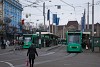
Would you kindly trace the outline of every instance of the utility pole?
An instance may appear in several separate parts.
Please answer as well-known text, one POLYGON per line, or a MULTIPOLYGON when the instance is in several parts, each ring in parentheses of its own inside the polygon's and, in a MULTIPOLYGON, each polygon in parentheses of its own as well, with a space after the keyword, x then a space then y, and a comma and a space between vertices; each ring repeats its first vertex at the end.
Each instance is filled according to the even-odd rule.
POLYGON ((91 3, 88 2, 87 14, 87 29, 89 29, 89 4, 91 3))
MULTIPOLYGON (((44 32, 45 30, 45 1, 43 4, 43 10, 44 22, 44 32)), ((45 34, 44 37, 44 47, 46 47, 45 42, 45 34)))
POLYGON ((43 10, 44 22, 44 31, 45 29, 45 1, 43 4, 43 10))
POLYGON ((49 22, 49 32, 51 32, 50 29, 50 19, 49 22))
POLYGON ((94 35, 94 0, 92 0, 92 38, 94 35))
POLYGON ((93 39, 94 36, 94 0, 92 0, 92 53, 94 50, 94 42, 93 44, 94 38, 93 39))
POLYGON ((49 33, 50 31, 50 9, 48 9, 47 15, 47 19, 49 22, 49 33))

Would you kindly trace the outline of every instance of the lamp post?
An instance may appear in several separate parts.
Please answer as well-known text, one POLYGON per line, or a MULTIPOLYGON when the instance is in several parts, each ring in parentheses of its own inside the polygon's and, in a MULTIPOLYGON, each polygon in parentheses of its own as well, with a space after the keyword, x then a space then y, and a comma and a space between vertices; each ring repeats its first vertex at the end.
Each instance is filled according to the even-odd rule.
POLYGON ((44 22, 44 31, 45 29, 45 1, 43 4, 43 10, 44 22))
POLYGON ((92 0, 92 53, 94 50, 94 42, 93 44, 94 38, 93 39, 94 36, 94 0, 92 0))
MULTIPOLYGON (((43 10, 44 22, 44 29, 45 31, 45 26, 46 28, 45 23, 45 1, 43 4, 43 10)), ((49 18, 49 27, 50 25, 50 16, 49 18)), ((48 1, 51 2, 51 0, 48 1)), ((49 11, 50 13, 50 8, 49 11)), ((50 29, 49 30, 50 32, 50 29)))
POLYGON ((87 13, 87 29, 89 29, 89 5, 90 3, 88 1, 88 5, 87 10, 88 8, 87 13))
POLYGON ((92 0, 92 36, 94 36, 94 0, 92 0))
MULTIPOLYGON (((44 31, 46 31, 45 26, 46 28, 45 23, 45 1, 43 4, 43 10, 44 22, 44 31)), ((45 42, 45 35, 44 38, 44 47, 46 47, 45 42)), ((49 23, 50 25, 50 20, 49 23)), ((50 0, 49 2, 51 2, 50 0)), ((50 28, 50 27, 49 26, 49 28, 50 28)))

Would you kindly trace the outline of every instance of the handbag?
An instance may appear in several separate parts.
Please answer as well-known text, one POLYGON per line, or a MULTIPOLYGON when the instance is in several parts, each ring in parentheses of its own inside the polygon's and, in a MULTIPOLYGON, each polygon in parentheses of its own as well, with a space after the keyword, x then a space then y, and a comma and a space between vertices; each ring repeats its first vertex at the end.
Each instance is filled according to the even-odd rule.
POLYGON ((29 61, 30 60, 26 59, 26 66, 28 67, 29 65, 29 61))

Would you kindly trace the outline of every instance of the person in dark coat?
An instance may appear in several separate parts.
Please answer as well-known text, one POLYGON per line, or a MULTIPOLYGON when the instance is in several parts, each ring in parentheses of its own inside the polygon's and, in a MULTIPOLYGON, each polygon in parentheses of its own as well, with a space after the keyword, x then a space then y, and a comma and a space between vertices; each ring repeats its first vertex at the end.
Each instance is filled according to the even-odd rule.
POLYGON ((32 44, 29 48, 27 52, 27 55, 29 58, 30 67, 33 67, 34 64, 35 54, 38 56, 38 54, 36 50, 36 48, 34 44, 32 44))
POLYGON ((1 49, 5 49, 6 47, 6 42, 4 38, 2 36, 1 39, 1 49))

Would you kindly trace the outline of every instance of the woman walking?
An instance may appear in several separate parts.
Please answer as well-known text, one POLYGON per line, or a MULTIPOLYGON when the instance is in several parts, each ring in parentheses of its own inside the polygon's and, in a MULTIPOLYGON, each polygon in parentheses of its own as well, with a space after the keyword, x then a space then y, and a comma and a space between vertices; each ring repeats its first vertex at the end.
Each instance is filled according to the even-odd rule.
POLYGON ((36 50, 36 48, 34 44, 32 44, 29 48, 27 52, 27 55, 29 58, 30 67, 33 67, 34 64, 35 54, 38 56, 38 54, 36 50))

